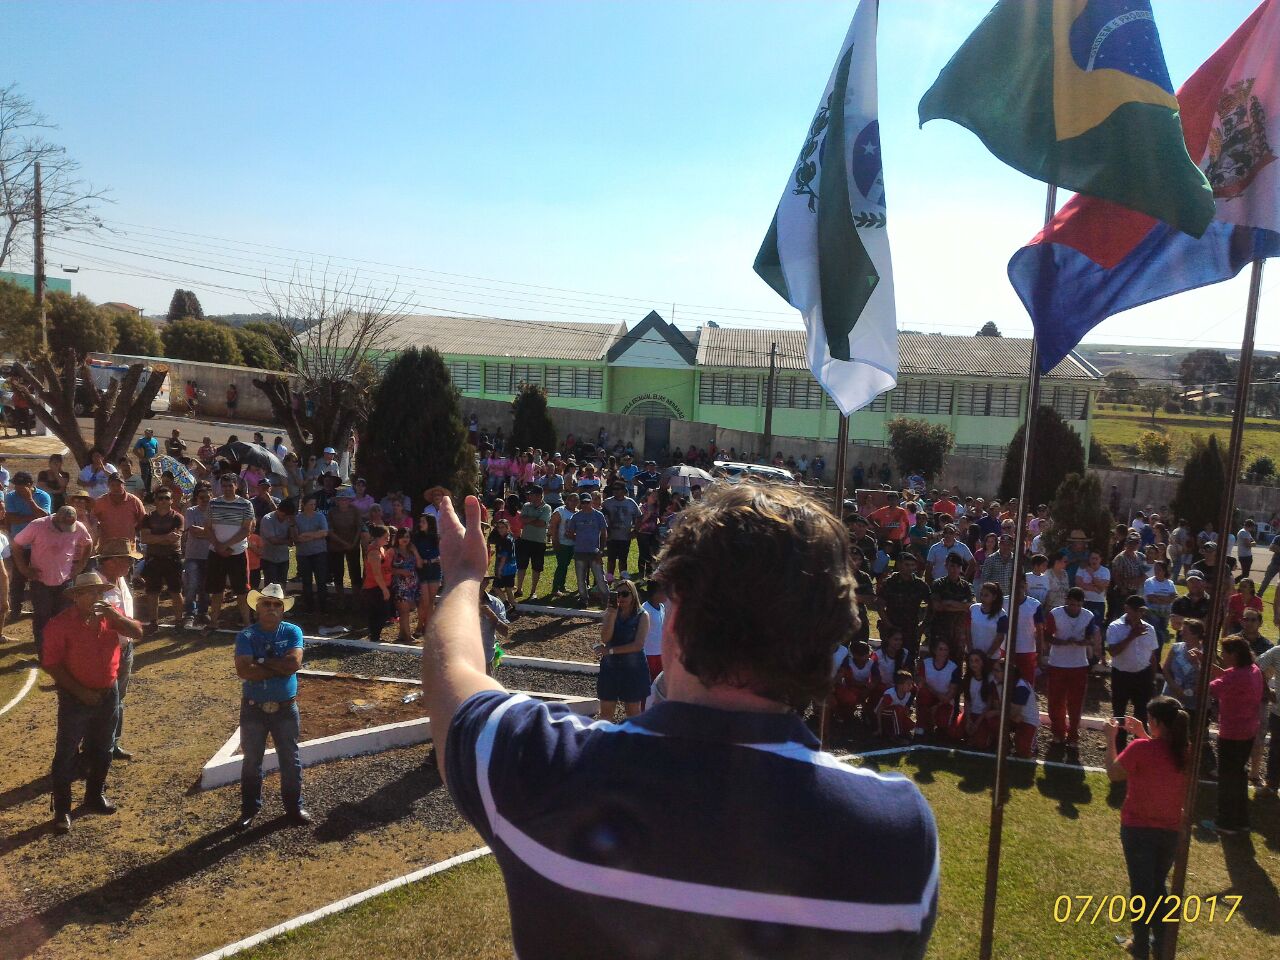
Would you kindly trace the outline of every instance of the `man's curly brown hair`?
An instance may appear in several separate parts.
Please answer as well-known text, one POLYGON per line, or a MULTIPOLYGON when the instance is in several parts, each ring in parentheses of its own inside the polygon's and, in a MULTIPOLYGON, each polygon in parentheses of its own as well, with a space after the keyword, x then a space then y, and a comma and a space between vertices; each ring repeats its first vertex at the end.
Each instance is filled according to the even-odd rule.
POLYGON ((658 577, 679 605, 675 630, 680 641, 682 666, 706 685, 735 685, 799 709, 829 693, 834 647, 851 639, 858 626, 847 534, 838 519, 810 494, 795 488, 746 482, 718 489, 680 514, 660 553, 658 577))

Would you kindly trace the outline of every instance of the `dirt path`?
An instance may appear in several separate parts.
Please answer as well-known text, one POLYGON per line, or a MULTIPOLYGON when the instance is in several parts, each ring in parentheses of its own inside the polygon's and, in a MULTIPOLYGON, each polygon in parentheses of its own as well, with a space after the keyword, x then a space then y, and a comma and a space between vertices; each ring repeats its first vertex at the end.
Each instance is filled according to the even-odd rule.
MULTIPOLYGON (((238 721, 238 685, 231 669, 230 637, 205 642, 162 634, 140 643, 126 717, 125 743, 137 756, 132 762, 114 764, 107 792, 121 807, 114 817, 80 816, 67 838, 48 833, 48 767, 53 751, 55 698, 45 677, 18 707, 0 720, 6 758, 0 770, 0 957, 79 957, 105 953, 132 958, 190 957, 408 871, 479 845, 479 839, 457 815, 423 746, 313 767, 305 772, 306 803, 316 820, 310 828, 289 828, 279 819, 278 778, 266 778, 264 811, 253 828, 240 835, 226 828, 240 808, 235 786, 206 792, 193 791, 201 767, 228 737, 238 721)), ((8 629, 30 651, 29 620, 8 629)))

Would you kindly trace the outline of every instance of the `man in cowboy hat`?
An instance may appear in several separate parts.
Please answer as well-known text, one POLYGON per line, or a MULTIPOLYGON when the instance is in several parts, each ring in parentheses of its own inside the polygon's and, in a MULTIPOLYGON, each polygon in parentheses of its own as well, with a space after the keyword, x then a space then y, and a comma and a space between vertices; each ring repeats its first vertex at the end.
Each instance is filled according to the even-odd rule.
POLYGON ((128 640, 142 637, 142 625, 124 615, 104 597, 112 586, 99 573, 80 573, 63 592, 72 605, 45 624, 42 666, 56 682, 58 699, 56 746, 52 765, 53 827, 59 834, 70 831, 71 786, 78 766, 78 754, 82 745, 86 764, 85 809, 107 815, 117 809, 103 793, 111 762, 117 715, 118 699, 117 682, 122 648, 128 640))
MULTIPOLYGON (((142 558, 128 539, 116 538, 103 541, 98 553, 92 558, 97 562, 99 571, 111 588, 104 594, 104 599, 130 620, 135 619, 134 598, 129 583, 135 563, 142 558)), ((116 760, 132 760, 132 753, 120 745, 125 702, 131 677, 134 657, 133 639, 122 640, 120 663, 117 678, 118 703, 112 749, 112 757, 116 760)))
POLYGON ((285 596, 282 584, 272 582, 261 591, 249 591, 248 602, 257 612, 257 622, 238 633, 235 645, 235 669, 243 681, 240 720, 241 749, 243 757, 241 779, 241 813, 234 825, 239 829, 247 828, 261 808, 262 763, 268 733, 279 757, 282 799, 288 821, 302 826, 312 821, 302 804, 302 767, 298 750, 299 726, 296 671, 301 667, 304 643, 301 628, 284 620, 284 614, 293 606, 293 598, 285 596))

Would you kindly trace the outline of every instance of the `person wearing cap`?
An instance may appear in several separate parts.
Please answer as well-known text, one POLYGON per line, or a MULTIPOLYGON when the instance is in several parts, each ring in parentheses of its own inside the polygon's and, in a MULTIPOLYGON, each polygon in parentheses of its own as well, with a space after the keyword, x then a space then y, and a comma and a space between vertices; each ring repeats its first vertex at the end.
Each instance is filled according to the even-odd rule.
POLYGON ((273 483, 268 477, 262 477, 255 484, 250 502, 253 507, 255 518, 255 523, 260 523, 263 518, 275 510, 278 502, 273 495, 273 483))
MULTIPOLYGON (((53 511, 51 495, 34 485, 31 474, 26 471, 18 471, 13 475, 11 489, 2 496, 5 509, 5 525, 11 542, 33 520, 50 515, 53 511)), ((16 616, 21 613, 25 594, 26 580, 16 569, 9 585, 9 603, 16 616)))
POLYGON ((657 470, 656 460, 648 459, 643 464, 644 469, 637 473, 633 481, 637 497, 643 497, 648 491, 660 489, 661 478, 657 470))
MULTIPOLYGON (((105 540, 94 558, 100 574, 111 587, 102 597, 128 619, 135 620, 134 599, 129 583, 135 562, 142 557, 127 539, 105 540)), ((121 745, 125 702, 131 678, 134 658, 134 639, 122 637, 120 662, 116 682, 118 701, 111 756, 117 760, 131 760, 133 755, 121 745)))
MULTIPOLYGON (((352 492, 348 489, 343 491, 334 499, 332 508, 327 515, 328 528, 327 541, 327 572, 335 587, 335 601, 339 604, 343 603, 343 574, 345 565, 349 578, 353 603, 358 604, 362 597, 363 586, 361 536, 363 523, 359 512, 355 509, 352 492)), ((317 510, 322 504, 317 499, 317 510)))
POLYGON ((291 823, 305 826, 312 818, 303 807, 301 758, 298 749, 300 720, 297 704, 297 672, 302 663, 304 640, 300 627, 283 619, 295 600, 285 595, 282 584, 272 583, 260 591, 251 591, 248 598, 257 616, 257 622, 242 629, 236 637, 234 652, 236 674, 243 680, 240 722, 242 760, 241 783, 241 813, 234 826, 246 830, 262 807, 262 763, 269 734, 279 759, 281 794, 286 816, 291 823))
POLYGON ((83 572, 92 548, 92 539, 86 527, 78 521, 75 507, 64 506, 53 514, 31 521, 14 539, 13 561, 16 567, 31 587, 33 633, 37 657, 42 656, 44 626, 65 607, 63 593, 68 581, 83 572))
POLYGON ((146 508, 138 497, 126 490, 123 479, 118 472, 108 477, 108 493, 96 499, 93 508, 93 513, 99 525, 101 539, 125 538, 132 541, 136 538, 139 525, 146 515, 146 508))
POLYGON ((209 619, 209 632, 217 628, 224 590, 229 588, 237 600, 242 626, 250 623, 250 609, 245 598, 249 590, 246 552, 254 521, 253 508, 249 501, 236 493, 238 478, 234 473, 226 472, 219 479, 221 495, 210 502, 208 513, 209 523, 205 530, 211 546, 206 568, 206 584, 210 596, 209 619))
MULTIPOLYGON (((1112 716, 1122 719, 1132 703, 1134 716, 1144 724, 1147 719, 1147 704, 1154 694, 1155 673, 1157 668, 1156 654, 1159 646, 1154 627, 1145 619, 1147 608, 1142 597, 1136 594, 1128 597, 1123 603, 1123 616, 1108 625, 1105 637, 1106 646, 1111 658, 1111 688, 1112 716)), ((1126 734, 1122 729, 1118 734, 1117 746, 1122 750, 1126 739, 1126 734)))
POLYGON ((1212 602, 1204 575, 1200 570, 1192 569, 1187 571, 1185 582, 1187 593, 1178 597, 1171 603, 1169 626, 1174 633, 1180 633, 1183 622, 1187 619, 1196 619, 1207 623, 1210 614, 1212 602))
POLYGON ((76 774, 82 746, 86 765, 85 810, 112 815, 117 807, 105 796, 105 784, 110 768, 116 726, 118 699, 117 683, 122 647, 128 640, 142 637, 142 625, 124 615, 103 597, 112 586, 99 573, 81 573, 65 589, 66 598, 72 605, 48 621, 41 665, 56 683, 58 702, 56 744, 52 767, 53 828, 61 834, 71 831, 71 787, 76 774))
MULTIPOLYGON (((1202 557, 1193 564, 1191 569, 1202 574, 1208 587, 1212 587, 1216 581, 1220 553, 1219 544, 1216 540, 1208 540, 1201 548, 1202 557)), ((1228 579, 1225 583, 1229 586, 1238 562, 1228 552, 1226 556, 1221 558, 1226 567, 1228 579)))
POLYGON ((139 467, 144 489, 147 496, 151 493, 153 477, 151 460, 159 454, 159 443, 152 429, 147 428, 134 445, 133 450, 139 462, 139 467))
POLYGON ((182 580, 183 564, 180 552, 183 537, 184 517, 173 506, 172 494, 166 487, 160 487, 154 494, 154 511, 143 518, 139 525, 139 533, 146 550, 146 563, 142 573, 146 588, 147 633, 154 633, 158 627, 158 611, 161 591, 167 588, 173 609, 174 627, 182 623, 183 605, 182 580))
POLYGON ((327 446, 323 448, 321 460, 317 462, 315 469, 315 476, 318 477, 329 475, 340 479, 340 466, 337 460, 337 454, 335 448, 327 446))

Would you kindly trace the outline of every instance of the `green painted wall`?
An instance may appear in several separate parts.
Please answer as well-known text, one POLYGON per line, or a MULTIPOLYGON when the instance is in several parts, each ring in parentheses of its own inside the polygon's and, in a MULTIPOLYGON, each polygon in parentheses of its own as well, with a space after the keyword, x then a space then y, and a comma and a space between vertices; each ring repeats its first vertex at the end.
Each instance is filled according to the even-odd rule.
POLYGON ((609 412, 623 414, 632 403, 652 396, 665 399, 674 405, 681 414, 675 419, 693 420, 695 372, 691 368, 686 370, 613 366, 608 369, 609 385, 609 412))

